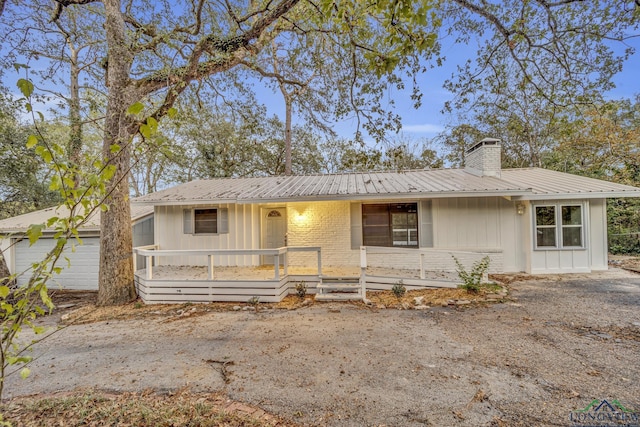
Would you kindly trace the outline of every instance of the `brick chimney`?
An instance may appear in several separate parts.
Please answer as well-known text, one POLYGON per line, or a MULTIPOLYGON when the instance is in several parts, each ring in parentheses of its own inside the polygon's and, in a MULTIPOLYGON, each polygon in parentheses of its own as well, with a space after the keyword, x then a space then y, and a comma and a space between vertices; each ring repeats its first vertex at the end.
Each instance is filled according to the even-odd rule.
POLYGON ((499 139, 491 138, 484 138, 466 151, 465 156, 465 170, 470 173, 477 176, 484 176, 501 177, 501 145, 499 139))

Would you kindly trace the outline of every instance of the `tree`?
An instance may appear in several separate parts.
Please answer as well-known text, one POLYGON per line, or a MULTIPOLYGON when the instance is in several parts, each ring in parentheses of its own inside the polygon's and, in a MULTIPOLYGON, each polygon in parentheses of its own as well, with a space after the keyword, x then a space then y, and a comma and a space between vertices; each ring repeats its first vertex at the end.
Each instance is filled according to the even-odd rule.
MULTIPOLYGON (((156 128, 158 120, 172 111, 173 105, 190 83, 235 67, 245 58, 258 54, 267 43, 285 31, 294 31, 295 23, 286 22, 287 14, 304 6, 311 18, 337 23, 352 36, 352 42, 367 42, 356 37, 357 26, 377 25, 390 30, 382 40, 375 40, 367 47, 371 62, 392 70, 404 57, 393 58, 394 54, 405 54, 416 49, 427 49, 433 40, 417 28, 410 30, 418 23, 413 19, 397 20, 403 15, 412 18, 412 10, 399 9, 397 13, 389 14, 385 5, 362 10, 359 3, 347 4, 334 8, 331 4, 299 6, 297 0, 282 0, 276 3, 216 6, 203 1, 181 5, 158 3, 151 4, 127 3, 125 9, 119 0, 104 0, 104 26, 107 45, 106 84, 108 89, 103 154, 106 162, 115 166, 116 172, 108 190, 108 210, 102 214, 101 257, 98 304, 116 304, 130 300, 134 295, 132 266, 130 256, 131 244, 130 214, 127 179, 132 150, 131 143, 133 136, 156 128), (148 100, 144 110, 136 106, 143 100, 148 100), (160 15, 166 19, 157 20, 160 15)), ((96 3, 90 0, 58 0, 53 16, 54 22, 60 18, 65 9, 77 4, 96 3)))

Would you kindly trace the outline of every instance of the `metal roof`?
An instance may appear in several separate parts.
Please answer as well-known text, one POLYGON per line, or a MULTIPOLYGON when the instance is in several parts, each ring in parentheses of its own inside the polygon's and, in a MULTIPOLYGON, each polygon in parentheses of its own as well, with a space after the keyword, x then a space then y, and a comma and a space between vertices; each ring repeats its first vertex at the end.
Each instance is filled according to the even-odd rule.
POLYGON ((318 175, 236 178, 223 178, 193 181, 137 198, 136 203, 156 205, 174 205, 220 203, 259 203, 328 200, 357 200, 434 198, 451 197, 504 196, 520 199, 573 198, 640 197, 640 188, 633 187, 539 168, 502 170, 502 178, 474 175, 462 169, 448 169, 349 173, 318 175))
POLYGON ((640 197, 640 188, 571 174, 539 168, 525 168, 521 169, 502 169, 500 178, 517 186, 526 185, 531 188, 531 193, 520 198, 526 200, 604 198, 631 197, 640 197))
MULTIPOLYGON (((46 223, 48 219, 54 216, 62 217, 63 216, 68 216, 69 210, 63 206, 43 209, 14 217, 0 220, 0 231, 9 233, 14 232, 24 232, 30 225, 46 223)), ((131 208, 132 223, 138 221, 154 213, 153 206, 145 205, 139 205, 132 201, 131 208)), ((100 231, 100 210, 98 210, 90 216, 88 221, 79 229, 83 231, 100 231)))
POLYGON ((170 205, 216 203, 243 203, 327 200, 361 200, 390 198, 403 199, 422 197, 450 197, 484 195, 505 195, 518 196, 530 193, 530 185, 516 185, 494 177, 478 177, 459 169, 440 169, 438 170, 419 170, 395 172, 375 172, 317 175, 240 178, 224 178, 193 181, 137 198, 136 203, 159 205, 170 205))

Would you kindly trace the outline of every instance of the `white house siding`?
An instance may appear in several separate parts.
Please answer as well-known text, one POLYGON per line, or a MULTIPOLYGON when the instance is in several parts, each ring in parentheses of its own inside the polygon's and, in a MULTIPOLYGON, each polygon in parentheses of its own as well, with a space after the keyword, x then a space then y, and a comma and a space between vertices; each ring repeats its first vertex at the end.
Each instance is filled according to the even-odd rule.
POLYGON ((525 266, 524 240, 520 237, 522 222, 521 217, 517 215, 514 202, 497 197, 487 198, 469 198, 433 199, 434 233, 434 246, 438 251, 434 254, 431 264, 435 265, 435 269, 446 270, 455 270, 455 264, 451 255, 455 255, 461 262, 467 266, 480 257, 462 253, 456 253, 456 251, 483 252, 489 252, 491 257, 490 272, 523 271, 525 266), (451 254, 447 254, 447 250, 451 250, 451 254))
MULTIPOLYGON (((260 249, 259 209, 257 205, 220 204, 220 205, 159 206, 155 207, 155 217, 154 228, 155 242, 161 249, 178 250, 209 249, 260 249), (229 233, 198 235, 183 233, 183 209, 204 208, 228 208, 229 233)), ((244 266, 257 265, 259 261, 257 256, 216 256, 215 265, 228 266, 244 266)), ((181 257, 159 258, 158 263, 164 265, 207 265, 207 257, 203 256, 190 257, 185 256, 181 257)))
POLYGON ((608 270, 608 255, 607 224, 606 199, 594 199, 589 201, 589 209, 590 227, 589 242, 591 270, 608 270))
POLYGON ((563 201, 553 200, 551 201, 536 201, 532 206, 548 204, 581 204, 583 207, 583 230, 584 248, 578 249, 565 249, 559 250, 535 249, 533 240, 535 232, 535 215, 534 208, 530 209, 530 214, 528 215, 532 225, 531 232, 531 268, 530 273, 535 274, 570 273, 587 273, 591 271, 590 263, 592 258, 591 249, 593 246, 591 239, 593 232, 592 227, 599 229, 606 226, 606 214, 595 220, 595 222, 602 222, 601 226, 592 222, 590 216, 591 210, 589 200, 577 200, 563 201))

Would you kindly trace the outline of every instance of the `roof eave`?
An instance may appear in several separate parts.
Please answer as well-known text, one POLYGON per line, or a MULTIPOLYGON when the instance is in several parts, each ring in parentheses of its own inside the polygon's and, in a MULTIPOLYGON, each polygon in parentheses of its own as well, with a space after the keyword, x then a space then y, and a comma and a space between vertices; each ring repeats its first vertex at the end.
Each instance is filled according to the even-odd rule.
POLYGON ((297 197, 269 198, 252 198, 238 199, 237 204, 272 203, 299 202, 324 201, 354 201, 377 200, 406 200, 431 198, 429 199, 442 198, 465 197, 499 197, 508 196, 513 197, 529 195, 532 193, 528 190, 498 190, 476 191, 459 191, 425 192, 394 193, 360 194, 330 195, 315 196, 313 195, 297 197))
POLYGON ((640 191, 612 191, 608 192, 604 191, 602 192, 570 193, 555 193, 533 194, 529 194, 524 196, 516 197, 517 200, 544 200, 561 199, 565 200, 588 199, 597 199, 620 198, 636 198, 640 197, 640 191))

